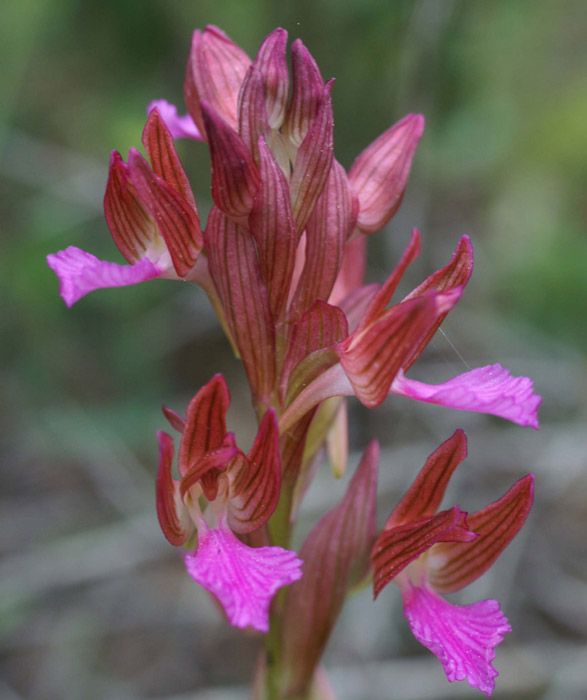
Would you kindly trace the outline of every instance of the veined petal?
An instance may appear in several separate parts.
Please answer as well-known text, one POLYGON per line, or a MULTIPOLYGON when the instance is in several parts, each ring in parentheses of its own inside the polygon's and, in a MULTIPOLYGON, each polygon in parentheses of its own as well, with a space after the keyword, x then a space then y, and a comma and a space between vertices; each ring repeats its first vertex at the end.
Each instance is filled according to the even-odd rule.
POLYGON ((299 147, 303 141, 318 112, 320 102, 324 84, 318 67, 313 57, 300 39, 296 39, 291 46, 292 74, 292 80, 293 84, 292 97, 285 116, 282 130, 287 139, 295 149, 299 147))
POLYGON ((443 599, 427 586, 417 587, 410 583, 401 588, 404 602, 404 614, 416 639, 438 657, 450 682, 467 680, 469 684, 490 696, 493 690, 498 673, 491 663, 495 656, 495 647, 503 641, 504 635, 512 630, 496 600, 486 600, 465 606, 454 605, 443 599))
POLYGON ((193 193, 187 177, 174 146, 172 135, 157 107, 150 111, 142 136, 142 141, 147 151, 153 172, 176 190, 197 213, 197 208, 193 193))
POLYGON ((290 193, 294 218, 298 237, 302 234, 319 197, 326 183, 331 167, 333 159, 333 117, 331 93, 332 86, 334 81, 330 80, 323 88, 322 96, 316 116, 309 129, 297 153, 290 181, 290 193))
POLYGON ((380 318, 360 334, 357 330, 342 344, 340 352, 340 362, 352 385, 358 399, 366 406, 370 408, 380 405, 386 397, 393 380, 402 366, 406 357, 439 315, 444 313, 455 304, 460 296, 458 289, 438 294, 433 291, 425 296, 398 304, 383 313, 380 318))
POLYGON ((411 486, 392 512, 385 524, 384 530, 387 530, 410 521, 417 520, 434 514, 441 503, 447 485, 455 469, 467 457, 467 440, 463 430, 457 430, 454 434, 431 454, 411 486))
POLYGON ((357 228, 364 233, 372 233, 382 228, 393 216, 401 204, 415 151, 424 129, 424 117, 418 114, 409 114, 385 132, 361 153, 354 162, 349 172, 350 183, 358 196, 360 205, 357 228))
MULTIPOLYGON (((288 351, 284 360, 279 383, 279 394, 281 402, 284 403, 288 392, 291 374, 305 358, 315 352, 329 347, 344 340, 348 336, 348 331, 345 317, 341 310, 320 300, 316 300, 312 306, 306 311, 302 317, 294 326, 289 343, 288 351)), ((310 378, 306 370, 306 373, 297 372, 300 385, 306 385, 310 378)))
POLYGON ((397 374, 390 388, 390 393, 406 396, 421 401, 443 405, 455 409, 492 414, 506 419, 523 426, 539 427, 537 413, 542 397, 534 393, 532 380, 527 377, 515 377, 499 364, 475 369, 457 376, 443 384, 431 385, 406 378, 401 371, 397 374))
POLYGON ((188 60, 184 90, 185 100, 189 111, 202 135, 206 134, 201 111, 201 101, 207 101, 227 124, 234 130, 238 128, 237 109, 238 97, 243 80, 251 62, 245 52, 217 27, 210 25, 203 31, 195 30, 193 37, 191 51, 188 60))
POLYGON ((93 255, 73 246, 70 246, 64 250, 47 256, 47 264, 58 276, 60 283, 60 294, 68 307, 90 292, 100 288, 126 286, 135 284, 161 276, 168 269, 152 263, 148 258, 144 258, 132 265, 121 265, 100 260, 93 255))
POLYGON ((228 508, 228 523, 232 531, 241 534, 252 532, 265 524, 276 508, 279 499, 281 483, 281 473, 279 449, 279 433, 275 410, 270 408, 263 417, 253 446, 245 459, 236 461, 237 468, 231 466, 229 470, 230 486, 228 508))
POLYGON ((256 403, 269 406, 275 380, 275 330, 267 289, 263 283, 254 240, 250 232, 224 215, 218 208, 214 207, 209 215, 205 235, 210 272, 222 304, 231 333, 239 350, 256 403))
POLYGON ((257 244, 259 255, 260 270, 268 292, 272 311, 276 321, 283 318, 287 309, 287 301, 295 262, 297 237, 290 204, 288 184, 285 176, 269 150, 264 137, 260 137, 258 147, 261 180, 252 211, 249 218, 249 226, 257 244))
MULTIPOLYGON (((473 249, 469 237, 464 235, 460 240, 447 266, 435 272, 409 294, 405 297, 404 301, 416 298, 433 291, 444 292, 459 288, 463 290, 471 276, 473 268, 473 249)), ((417 345, 406 359, 402 368, 405 372, 411 367, 421 354, 430 340, 444 320, 450 308, 445 313, 439 316, 430 327, 417 345)))
POLYGON ((289 74, 286 57, 287 31, 277 27, 263 41, 252 64, 261 72, 263 78, 264 92, 269 125, 273 129, 279 129, 283 121, 289 90, 289 74))
POLYGON ((288 315, 293 320, 297 320, 316 299, 328 301, 342 263, 345 243, 354 226, 356 215, 356 199, 350 189, 345 171, 337 161, 333 159, 326 184, 307 223, 305 263, 288 315))
POLYGON ((145 257, 148 251, 153 254, 158 248, 164 251, 164 244, 159 234, 156 223, 145 204, 139 197, 135 187, 130 178, 128 165, 124 162, 117 151, 111 151, 108 179, 104 199, 104 205, 105 217, 113 239, 117 247, 128 262, 132 264, 145 257))
MULTIPOLYGON (((378 321, 361 334, 354 333, 337 346, 312 353, 303 362, 312 364, 312 374, 315 378, 305 387, 299 386, 300 391, 294 390, 291 397, 286 397, 286 403, 290 403, 280 419, 280 434, 287 431, 303 416, 321 401, 334 396, 356 396, 366 407, 375 407, 382 403, 406 355, 438 315, 444 313, 455 304, 460 296, 460 289, 457 288, 443 293, 432 292, 427 296, 401 303, 386 311, 378 321), (335 351, 341 360, 334 365, 329 354, 335 351)), ((300 367, 300 372, 311 367, 300 367)))
POLYGON ((342 607, 349 588, 364 577, 369 567, 369 553, 375 536, 376 524, 376 494, 379 448, 377 441, 372 441, 368 446, 341 503, 324 516, 309 533, 299 554, 304 563, 304 576, 300 582, 287 591, 283 617, 283 652, 285 675, 285 695, 304 694, 342 607))
POLYGON ((221 374, 217 374, 197 392, 190 402, 187 410, 186 419, 179 450, 178 462, 179 472, 182 477, 200 460, 205 453, 220 447, 226 434, 226 415, 230 402, 230 394, 224 378, 221 374))
POLYGON ((416 560, 438 542, 471 542, 477 538, 476 534, 469 529, 466 518, 467 514, 457 506, 448 510, 442 511, 436 515, 381 531, 373 548, 371 556, 374 572, 373 584, 375 597, 412 562, 416 560))
POLYGON ((251 548, 245 545, 224 525, 217 529, 204 531, 201 527, 198 533, 198 551, 185 555, 186 570, 194 580, 216 596, 222 605, 231 624, 239 628, 251 627, 262 632, 269 632, 269 608, 272 597, 279 589, 301 578, 302 562, 294 552, 278 547, 251 548))
POLYGON ((519 531, 525 522, 533 503, 533 475, 528 475, 513 485, 502 498, 468 517, 469 526, 480 536, 474 542, 466 546, 454 544, 439 544, 434 550, 434 555, 430 560, 430 579, 435 588, 443 592, 452 592, 460 589, 474 581, 490 567, 519 531))
POLYGON ((253 207, 254 201, 260 181, 259 173, 252 156, 242 139, 215 111, 207 102, 202 102, 201 107, 210 149, 212 165, 212 195, 215 203, 219 209, 239 223, 245 223, 253 207))
POLYGON ((203 240, 198 213, 182 195, 172 186, 153 172, 146 161, 135 148, 129 151, 129 167, 132 180, 141 199, 146 205, 156 222, 163 237, 178 276, 185 277, 198 260, 203 244, 203 240))
POLYGON ((189 490, 199 482, 207 501, 214 501, 218 495, 219 485, 218 478, 241 453, 236 445, 233 433, 228 433, 224 438, 221 445, 206 452, 195 464, 191 465, 188 471, 184 474, 180 483, 180 495, 183 500, 189 490))
POLYGON ((204 138, 190 114, 179 116, 178 111, 176 106, 163 99, 155 100, 150 102, 147 108, 147 115, 154 109, 158 109, 162 119, 165 123, 171 134, 174 139, 185 138, 191 138, 202 142, 204 138))
POLYGON ((174 451, 172 438, 160 430, 157 434, 159 445, 159 465, 156 483, 156 504, 159 523, 165 537, 173 546, 182 546, 189 536, 189 528, 185 520, 182 516, 182 508, 179 496, 178 483, 172 477, 172 462, 174 451))
POLYGON ((238 102, 238 130, 241 138, 253 156, 255 163, 259 164, 258 142, 261 135, 266 136, 270 129, 268 122, 267 112, 264 94, 263 79, 260 72, 255 66, 251 65, 242 84, 238 102))

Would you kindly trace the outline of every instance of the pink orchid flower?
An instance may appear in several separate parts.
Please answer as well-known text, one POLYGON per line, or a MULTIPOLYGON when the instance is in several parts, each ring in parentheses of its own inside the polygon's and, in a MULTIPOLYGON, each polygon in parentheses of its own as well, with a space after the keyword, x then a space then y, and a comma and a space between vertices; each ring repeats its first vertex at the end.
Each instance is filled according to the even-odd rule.
POLYGON ((302 577, 301 562, 294 552, 276 546, 248 547, 235 536, 254 532, 264 525, 275 509, 279 498, 281 479, 277 424, 274 409, 267 411, 260 424, 255 442, 246 456, 236 445, 232 433, 227 433, 225 419, 230 400, 227 386, 222 376, 217 375, 197 393, 188 406, 186 421, 166 408, 165 412, 173 427, 182 432, 178 458, 179 480, 172 477, 173 441, 167 433, 159 432, 160 460, 157 481, 157 506, 159 521, 164 534, 172 545, 190 547, 184 556, 187 571, 193 579, 215 596, 222 605, 231 624, 242 628, 250 626, 262 632, 268 632, 269 605, 276 590, 302 577), (197 545, 195 549, 190 545, 193 534, 197 532, 197 545), (209 506, 202 512, 202 502, 208 502, 209 506))
POLYGON ((470 515, 456 507, 437 512, 446 487, 454 470, 466 457, 467 446, 465 434, 459 430, 430 456, 414 482, 389 517, 372 550, 375 598, 392 581, 401 588, 405 615, 415 637, 439 658, 449 681, 463 680, 490 696, 498 673, 491 663, 495 656, 495 648, 511 629, 496 600, 487 600, 464 606, 451 604, 437 594, 458 591, 481 576, 493 563, 522 527, 529 513, 533 498, 533 475, 521 479, 499 500, 470 515))
POLYGON ((346 314, 332 306, 323 309, 319 326, 321 335, 328 326, 337 338, 337 342, 314 352, 312 358, 304 358, 305 366, 284 366, 288 373, 283 382, 286 409, 280 420, 280 431, 285 432, 318 403, 334 396, 356 396, 367 407, 379 406, 389 393, 402 395, 422 401, 444 405, 452 408, 493 414, 523 425, 538 427, 537 410, 542 398, 534 394, 532 381, 526 377, 514 377, 499 365, 479 368, 458 376, 443 384, 431 385, 406 378, 405 373, 418 358, 448 313, 459 299, 471 275, 473 264, 472 246, 467 236, 462 238, 448 265, 434 273, 396 305, 386 308, 405 270, 420 252, 420 235, 414 230, 411 241, 398 265, 382 287, 357 288, 339 303, 346 314), (295 380, 294 387, 287 388, 292 376, 295 380))
POLYGON ((189 183, 174 148, 172 136, 156 108, 150 112, 143 134, 143 141, 151 162, 151 167, 135 149, 131 149, 128 164, 124 162, 118 152, 112 151, 108 181, 104 201, 106 219, 114 241, 122 254, 130 264, 124 265, 103 261, 93 255, 73 246, 47 257, 47 262, 60 279, 60 293, 68 307, 86 294, 98 288, 126 286, 158 277, 183 280, 189 276, 200 256, 203 240, 197 208, 189 183))

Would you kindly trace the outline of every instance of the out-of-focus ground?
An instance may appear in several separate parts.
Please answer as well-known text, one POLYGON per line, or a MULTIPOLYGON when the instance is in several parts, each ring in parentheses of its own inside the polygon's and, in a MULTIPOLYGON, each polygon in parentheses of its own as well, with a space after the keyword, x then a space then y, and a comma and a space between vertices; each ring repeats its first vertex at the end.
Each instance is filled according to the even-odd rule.
MULTIPOLYGON (((391 225, 371 241, 369 278, 382 280, 398 257, 413 225, 423 232, 423 254, 407 275, 413 285, 446 261, 463 232, 472 235, 477 265, 465 296, 411 376, 439 382, 467 369, 496 361, 533 378, 544 399, 539 433, 487 417, 394 399, 372 413, 352 403, 352 468, 369 438, 382 440, 380 519, 381 523, 428 454, 459 426, 469 434, 469 460, 456 472, 447 501, 472 511, 497 497, 529 470, 536 474, 536 504, 525 529, 490 572, 454 600, 498 597, 515 630, 497 650, 499 700, 584 700, 587 696, 587 376, 587 263, 585 178, 587 170, 586 5, 582 0, 367 2, 363 0, 139 2, 9 0, 1 6, 0 172, 2 288, 2 423, 0 515, 0 700, 236 700, 244 697, 260 640, 231 630, 184 571, 179 555, 160 534, 154 513, 155 431, 164 427, 160 403, 182 411, 192 394, 217 371, 225 372, 232 390, 231 426, 245 445, 253 425, 242 375, 200 289, 159 280, 133 288, 96 292, 66 311, 43 256, 71 244, 119 262, 100 210, 110 150, 138 146, 148 101, 162 97, 181 104, 184 67, 193 28, 215 22, 253 56, 263 36, 279 24, 308 45, 326 78, 335 76, 335 149, 344 166, 392 122, 413 110, 425 113, 427 124, 404 204, 391 225)), ((373 605, 368 589, 351 599, 329 646, 325 663, 340 700, 437 700, 480 697, 463 683, 447 685, 438 661, 412 639, 392 586, 373 605)), ((207 154, 202 143, 178 144, 204 218, 210 206, 207 154)), ((303 532, 343 492, 324 468, 309 494, 301 523, 303 532)))

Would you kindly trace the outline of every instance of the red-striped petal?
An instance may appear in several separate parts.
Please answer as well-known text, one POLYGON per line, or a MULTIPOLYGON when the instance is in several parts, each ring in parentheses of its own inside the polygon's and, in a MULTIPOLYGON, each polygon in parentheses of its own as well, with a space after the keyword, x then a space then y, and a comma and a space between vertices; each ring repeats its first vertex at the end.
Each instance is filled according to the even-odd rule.
POLYGON ((356 217, 356 199, 349 187, 346 172, 334 158, 326 184, 308 221, 306 229, 306 243, 305 264, 288 315, 293 320, 297 320, 306 309, 317 299, 328 301, 341 267, 346 240, 353 229, 356 217))
POLYGON ((164 180, 178 192, 194 210, 198 214, 196 204, 190 184, 175 149, 172 135, 162 118, 157 107, 150 111, 142 136, 142 141, 147 151, 153 172, 159 177, 164 180))
POLYGON ((533 501, 533 475, 529 475, 516 482, 502 498, 479 511, 470 515, 468 521, 470 528, 480 536, 476 541, 466 546, 457 544, 443 544, 434 549, 434 562, 438 562, 438 567, 430 569, 430 580, 439 591, 448 592, 459 590, 477 579, 490 567, 519 531, 528 517, 533 501))
POLYGON ((284 174, 274 159, 263 137, 260 137, 258 146, 261 181, 249 220, 249 226, 257 244, 261 274, 268 292, 272 311, 275 319, 282 319, 286 311, 287 301, 294 267, 297 238, 290 205, 288 184, 284 174))
POLYGON ((291 46, 292 76, 293 87, 291 100, 286 113, 282 130, 287 139, 293 145, 294 149, 300 147, 306 135, 318 112, 324 85, 319 69, 314 59, 300 39, 296 39, 291 46))
POLYGON ((302 579, 288 590, 283 616, 283 654, 285 674, 285 695, 304 695, 342 607, 348 590, 365 576, 369 567, 369 554, 375 536, 376 522, 376 490, 379 449, 377 441, 369 444, 341 503, 322 518, 307 536, 300 552, 300 557, 304 563, 302 579))
POLYGON ((154 220, 148 209, 139 197, 135 187, 130 179, 128 166, 117 151, 112 151, 110 160, 109 173, 104 199, 104 208, 106 220, 115 244, 128 262, 133 263, 143 258, 149 245, 158 235, 158 230, 154 220))
POLYGON ((182 477, 208 452, 221 446, 226 434, 226 415, 230 402, 230 395, 225 381, 221 374, 217 374, 197 392, 188 405, 185 424, 179 450, 178 462, 179 472, 182 477))
POLYGON ((237 127, 237 103, 241 86, 251 62, 245 52, 217 27, 210 25, 204 31, 196 30, 193 36, 191 51, 188 61, 184 89, 186 104, 194 121, 202 134, 206 134, 200 106, 202 101, 207 101, 227 124, 236 131, 237 127))
POLYGON ((174 268, 180 277, 184 277, 192 269, 199 257, 203 244, 203 240, 198 214, 185 199, 168 183, 153 173, 147 162, 135 149, 131 149, 129 156, 129 165, 131 177, 139 195, 156 221, 171 256, 174 268))
POLYGON ((283 121, 289 92, 289 74, 286 56, 287 33, 284 29, 276 28, 263 41, 252 64, 262 73, 269 126, 273 129, 279 129, 283 121))
POLYGON ((245 534, 253 531, 265 524, 274 511, 279 500, 281 481, 281 474, 279 448, 279 434, 275 410, 270 408, 263 417, 254 443, 246 459, 238 460, 229 470, 230 487, 228 509, 228 523, 232 531, 239 534, 245 534))
POLYGON ((323 87, 322 96, 316 116, 309 129, 297 153, 293 170, 290 181, 290 193, 294 218, 298 237, 302 234, 319 197, 327 181, 333 159, 333 118, 331 94, 333 79, 323 87))
POLYGON ((436 515, 383 531, 379 536, 372 550, 371 559, 374 570, 374 598, 397 576, 402 572, 409 563, 416 560, 438 542, 464 542, 471 543, 477 536, 471 529, 467 522, 465 513, 456 506, 448 510, 442 511, 436 515))
POLYGON ((407 492, 392 512, 385 524, 384 530, 388 530, 399 525, 433 515, 439 507, 450 479, 455 469, 467 457, 467 441, 466 436, 462 430, 458 430, 432 453, 407 492))
POLYGON ((202 102, 201 106, 209 145, 212 165, 212 196, 218 208, 233 219, 244 224, 253 207, 254 201, 260 182, 259 173, 252 156, 242 139, 215 111, 207 102, 202 102))
MULTIPOLYGON (((296 392, 308 384, 314 374, 307 363, 305 369, 301 367, 295 372, 296 378, 293 383, 297 388, 290 386, 292 374, 304 359, 316 352, 332 346, 347 338, 348 333, 346 320, 341 310, 322 301, 317 300, 295 325, 290 339, 288 351, 283 364, 279 385, 280 399, 283 403, 289 403, 296 392)), ((332 360, 337 361, 338 357, 334 354, 332 360)))
POLYGON ((387 130, 358 156, 349 172, 349 178, 352 186, 358 196, 360 205, 357 227, 364 233, 371 233, 379 230, 390 220, 399 207, 403 198, 415 151, 424 129, 424 119, 422 115, 410 114, 387 130))
POLYGON ((230 330, 240 352, 256 403, 269 406, 275 380, 275 333, 268 293, 263 283, 254 240, 250 232, 229 219, 218 208, 213 208, 209 215, 205 236, 210 272, 222 304, 230 330))
MULTIPOLYGON (((434 290, 441 292, 449 291, 459 287, 463 290, 471 277, 473 266, 473 249, 469 237, 463 235, 448 265, 429 276, 426 280, 412 291, 404 300, 414 299, 434 290)), ((406 359, 402 369, 406 372, 418 358, 447 315, 448 311, 436 319, 418 344, 406 359)))
POLYGON ((189 530, 187 525, 178 514, 178 484, 172 477, 171 469, 174 451, 172 438, 167 434, 161 431, 157 433, 159 443, 159 465, 156 483, 156 501, 158 520, 166 539, 174 546, 182 546, 188 538, 189 530))

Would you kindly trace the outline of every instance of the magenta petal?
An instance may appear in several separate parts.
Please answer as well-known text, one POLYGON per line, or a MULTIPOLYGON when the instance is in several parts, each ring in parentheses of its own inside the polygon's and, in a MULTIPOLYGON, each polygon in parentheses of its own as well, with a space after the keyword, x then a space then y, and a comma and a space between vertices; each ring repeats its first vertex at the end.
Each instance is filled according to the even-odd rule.
POLYGON ((73 246, 70 246, 64 250, 47 256, 47 264, 57 275, 60 281, 60 294, 68 307, 88 293, 98 288, 125 286, 134 284, 157 277, 162 274, 163 270, 157 268, 148 258, 144 258, 132 265, 121 265, 100 260, 93 255, 73 246))
POLYGON ((449 682, 467 680, 469 684, 490 696, 495 686, 495 679, 499 674, 491 663, 495 656, 495 648, 511 630, 506 617, 500 610, 498 601, 486 600, 465 606, 453 605, 439 596, 428 587, 415 587, 411 583, 402 589, 404 604, 404 614, 416 639, 436 655, 441 662, 449 682))
POLYGON ((183 138, 191 138, 197 140, 204 141, 202 135, 189 114, 187 114, 179 117, 177 107, 164 99, 151 101, 147 108, 147 115, 155 108, 157 108, 161 117, 174 139, 183 138))
POLYGON ((486 413, 501 417, 523 426, 539 427, 537 411, 543 397, 533 393, 533 382, 529 377, 513 377, 509 370, 505 369, 499 364, 475 369, 457 376, 443 384, 431 385, 408 379, 401 373, 396 376, 390 389, 390 393, 402 395, 418 400, 447 406, 455 409, 486 413))
POLYGON ((301 560, 297 558, 296 553, 275 546, 256 548, 249 547, 240 542, 228 528, 222 528, 199 533, 199 545, 197 551, 186 555, 185 562, 188 572, 193 579, 216 596, 224 608, 230 622, 234 627, 245 628, 249 626, 262 632, 269 632, 269 607, 272 597, 278 589, 301 578, 301 560))

